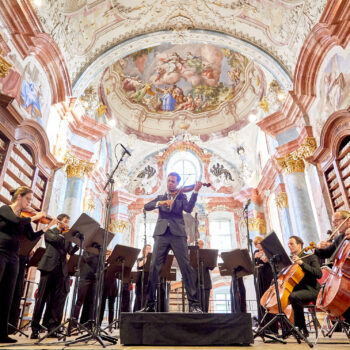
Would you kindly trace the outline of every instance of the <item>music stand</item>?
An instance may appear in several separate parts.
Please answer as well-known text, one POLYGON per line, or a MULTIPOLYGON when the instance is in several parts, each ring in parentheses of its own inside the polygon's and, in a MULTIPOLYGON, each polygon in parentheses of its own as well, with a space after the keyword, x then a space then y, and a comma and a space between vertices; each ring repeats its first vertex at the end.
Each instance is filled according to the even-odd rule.
POLYGON ((205 296, 204 281, 204 269, 213 270, 217 265, 218 249, 200 249, 196 246, 189 246, 190 256, 190 264, 197 272, 198 285, 198 289, 200 292, 200 298, 202 310, 204 310, 204 300, 205 296), (197 268, 199 263, 199 269, 197 268))
POLYGON ((245 276, 253 274, 254 270, 254 267, 249 254, 248 249, 237 249, 227 252, 222 252, 221 257, 224 263, 224 268, 231 272, 232 278, 233 302, 233 307, 234 311, 240 313, 241 311, 240 307, 239 298, 238 284, 237 279, 245 276))
POLYGON ((121 267, 120 281, 120 287, 118 291, 118 307, 116 320, 109 326, 112 326, 114 322, 120 324, 120 319, 122 299, 122 286, 125 272, 127 267, 131 272, 131 269, 135 263, 140 252, 140 249, 122 245, 117 244, 114 248, 112 252, 107 261, 111 265, 110 269, 117 272, 119 267, 121 267))
MULTIPOLYGON (((271 232, 268 236, 261 241, 261 245, 272 269, 275 291, 279 291, 277 273, 293 263, 285 251, 275 232, 271 232)), ((269 322, 262 326, 264 319, 267 314, 266 312, 253 338, 260 336, 265 343, 264 337, 276 340, 282 343, 286 343, 284 340, 268 335, 264 332, 269 326, 275 322, 279 322, 282 330, 282 338, 284 339, 291 334, 295 337, 298 343, 301 343, 301 339, 304 340, 310 347, 314 347, 307 339, 289 320, 283 311, 281 306, 281 302, 279 292, 275 293, 277 300, 278 312, 269 322)))
MULTIPOLYGON (((174 258, 174 255, 170 254, 168 254, 166 258, 166 260, 163 266, 158 278, 157 291, 157 312, 161 312, 161 283, 164 282, 166 283, 167 279, 170 278, 171 273, 171 269, 174 258)), ((166 294, 165 297, 166 299, 166 294)))

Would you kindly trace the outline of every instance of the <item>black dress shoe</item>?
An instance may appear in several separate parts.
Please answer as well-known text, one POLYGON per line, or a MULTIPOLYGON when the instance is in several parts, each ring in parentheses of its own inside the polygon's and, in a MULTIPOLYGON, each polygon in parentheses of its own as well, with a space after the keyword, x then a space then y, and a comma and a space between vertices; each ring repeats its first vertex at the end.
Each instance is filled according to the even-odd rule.
POLYGON ((137 311, 138 312, 156 312, 155 307, 153 306, 147 306, 137 311))
POLYGON ((189 308, 189 312, 194 313, 203 313, 203 312, 200 306, 196 305, 190 305, 189 308))
POLYGON ((15 343, 18 341, 15 339, 11 338, 7 336, 2 336, 4 337, 0 337, 0 343, 15 343))
POLYGON ((34 333, 34 330, 31 334, 30 339, 39 339, 39 332, 35 331, 34 333))

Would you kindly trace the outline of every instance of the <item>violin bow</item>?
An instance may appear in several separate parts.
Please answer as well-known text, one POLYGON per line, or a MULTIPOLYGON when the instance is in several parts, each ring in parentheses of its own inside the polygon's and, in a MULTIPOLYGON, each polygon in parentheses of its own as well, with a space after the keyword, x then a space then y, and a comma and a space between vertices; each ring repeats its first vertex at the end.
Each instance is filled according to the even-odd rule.
POLYGON ((172 209, 176 199, 181 192, 185 186, 185 184, 189 178, 191 176, 187 176, 187 177, 183 182, 183 184, 179 189, 173 200, 173 202, 169 209, 171 211, 172 209))

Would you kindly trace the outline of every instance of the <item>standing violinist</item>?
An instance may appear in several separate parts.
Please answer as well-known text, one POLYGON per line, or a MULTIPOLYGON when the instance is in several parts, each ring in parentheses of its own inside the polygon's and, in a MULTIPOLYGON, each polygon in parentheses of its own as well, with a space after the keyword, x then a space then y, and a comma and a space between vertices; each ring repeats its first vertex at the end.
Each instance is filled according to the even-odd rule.
MULTIPOLYGON (((315 250, 315 255, 323 259, 330 258, 339 246, 343 240, 345 238, 350 241, 350 213, 346 211, 342 210, 334 213, 332 217, 332 222, 335 230, 338 230, 338 234, 333 242, 321 241, 317 244, 317 248, 315 250)), ((347 323, 350 323, 350 306, 343 315, 347 323)))
POLYGON ((301 281, 294 288, 289 297, 289 300, 294 312, 294 324, 296 325, 306 338, 309 334, 306 327, 304 315, 304 305, 311 301, 316 301, 317 296, 320 289, 320 285, 317 280, 322 277, 322 273, 318 258, 312 254, 307 255, 303 254, 303 242, 301 238, 297 236, 289 236, 288 244, 294 263, 299 264, 305 274, 301 281))
POLYGON ((8 325, 9 313, 12 301, 17 277, 19 269, 19 258, 18 254, 20 243, 20 235, 25 234, 30 240, 34 240, 48 230, 49 227, 55 224, 55 219, 50 222, 49 225, 42 230, 34 232, 31 223, 47 215, 43 211, 31 217, 21 217, 21 211, 30 207, 33 196, 33 191, 29 188, 25 186, 21 186, 15 190, 11 190, 10 193, 12 196, 12 204, 8 205, 3 205, 0 209, 0 343, 15 343, 17 340, 8 337, 8 325))
POLYGON ((148 211, 158 208, 159 214, 154 233, 154 248, 152 256, 148 286, 147 299, 147 306, 140 311, 143 312, 155 312, 156 291, 159 276, 167 256, 170 249, 172 249, 177 260, 181 271, 187 294, 190 312, 202 312, 197 295, 197 289, 194 282, 192 269, 189 262, 187 240, 183 215, 183 211, 191 213, 195 205, 198 196, 198 192, 202 186, 202 182, 197 182, 194 188, 194 190, 188 202, 186 195, 176 190, 181 178, 176 172, 170 172, 167 178, 167 193, 163 195, 159 195, 153 200, 145 205, 144 209, 148 211))
MULTIPOLYGON (((74 248, 71 242, 65 240, 64 235, 69 224, 70 218, 67 214, 60 214, 57 218, 58 222, 56 228, 49 230, 45 233, 45 240, 46 250, 38 265, 38 269, 41 273, 37 297, 33 313, 32 322, 32 330, 31 339, 38 339, 41 326, 40 321, 45 303, 50 316, 48 322, 48 331, 50 332, 54 329, 61 323, 66 297, 69 291, 69 280, 67 262, 67 254, 73 255, 79 248, 77 244, 74 248)), ((58 335, 52 334, 53 338, 58 335)))

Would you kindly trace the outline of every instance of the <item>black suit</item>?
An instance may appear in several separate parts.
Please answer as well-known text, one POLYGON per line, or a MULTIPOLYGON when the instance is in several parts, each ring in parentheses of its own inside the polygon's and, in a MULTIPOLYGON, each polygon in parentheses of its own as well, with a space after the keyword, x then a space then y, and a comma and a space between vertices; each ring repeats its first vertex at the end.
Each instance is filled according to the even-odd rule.
POLYGON ((311 301, 316 301, 320 286, 317 280, 322 277, 322 273, 319 262, 318 258, 314 255, 310 255, 303 259, 303 263, 304 264, 300 265, 305 274, 303 278, 294 288, 292 292, 289 297, 290 302, 294 311, 294 324, 301 329, 306 329, 304 314, 303 305, 311 301))
MULTIPOLYGON (((148 287, 148 299, 147 304, 150 308, 155 306, 155 299, 158 280, 159 275, 170 249, 172 249, 180 267, 184 283, 186 288, 188 300, 190 306, 199 305, 196 288, 193 278, 193 271, 189 263, 187 240, 183 215, 183 211, 190 213, 194 208, 197 198, 197 194, 193 192, 188 202, 185 194, 178 195, 171 209, 164 206, 159 207, 159 214, 154 233, 154 246, 151 263, 148 287)), ((145 205, 144 209, 148 211, 155 209, 158 201, 170 199, 168 194, 158 196, 158 197, 145 205)))
POLYGON ((65 240, 57 228, 46 231, 45 236, 46 250, 38 265, 38 268, 41 272, 41 276, 39 284, 37 297, 33 313, 32 324, 32 328, 33 332, 38 332, 40 329, 40 321, 45 303, 49 300, 52 301, 47 306, 50 315, 48 323, 49 330, 56 328, 61 323, 65 301, 67 295, 69 291, 69 280, 66 255, 68 254, 72 255, 80 248, 77 246, 73 247, 71 242, 65 240))
POLYGON ((20 236, 24 234, 31 240, 33 241, 41 235, 43 231, 34 232, 31 225, 31 218, 21 218, 16 216, 10 206, 5 205, 0 208, 0 339, 6 338, 8 334, 8 323, 9 315, 17 278, 19 269, 19 259, 18 254, 20 243, 20 236))
MULTIPOLYGON (((75 319, 79 319, 80 310, 85 301, 86 297, 88 301, 87 307, 88 307, 87 315, 88 313, 88 320, 93 319, 94 317, 94 307, 93 307, 95 300, 96 276, 97 268, 98 266, 99 256, 88 252, 89 251, 84 251, 82 258, 83 262, 80 274, 80 278, 79 282, 78 293, 76 304, 74 310, 73 316, 75 319)), ((81 321, 81 323, 85 323, 86 320, 81 321)))

